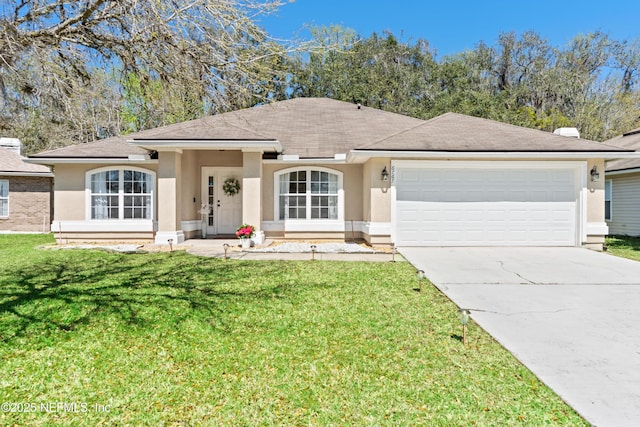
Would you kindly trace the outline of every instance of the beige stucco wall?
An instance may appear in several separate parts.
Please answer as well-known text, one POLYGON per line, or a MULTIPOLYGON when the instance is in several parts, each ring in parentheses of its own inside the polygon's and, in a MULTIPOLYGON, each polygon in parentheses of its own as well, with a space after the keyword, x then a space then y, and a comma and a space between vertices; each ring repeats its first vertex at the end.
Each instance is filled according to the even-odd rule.
POLYGON ((605 167, 604 160, 600 159, 589 159, 586 172, 587 174, 587 222, 600 223, 605 223, 605 218, 604 205, 605 167), (600 174, 600 178, 597 182, 591 181, 590 172, 595 165, 600 174))
POLYGON ((55 166, 54 171, 55 176, 54 183, 54 220, 67 221, 71 220, 76 221, 85 220, 85 173, 89 170, 101 167, 106 165, 87 165, 65 164, 60 164, 55 166))
POLYGON ((371 221, 371 181, 365 178, 371 175, 371 161, 367 161, 362 167, 363 180, 362 197, 363 219, 365 221, 371 221))
MULTIPOLYGON (((85 218, 86 205, 85 192, 86 172, 103 167, 112 167, 117 168, 121 167, 134 166, 152 171, 157 172, 157 164, 146 164, 124 163, 119 165, 105 164, 59 164, 55 166, 54 171, 55 176, 54 181, 54 220, 63 221, 82 221, 89 218, 85 218)), ((154 204, 157 206, 157 196, 154 204)))
POLYGON ((374 223, 380 222, 385 223, 391 221, 391 194, 390 189, 391 177, 388 182, 383 181, 381 176, 382 170, 386 167, 388 172, 391 173, 391 164, 390 159, 380 158, 375 158, 367 161, 364 167, 363 180, 363 206, 368 206, 364 214, 365 220, 374 223))
POLYGON ((242 200, 242 220, 244 224, 255 224, 258 230, 261 230, 262 210, 262 187, 261 183, 262 175, 262 153, 244 152, 243 157, 242 200))
MULTIPOLYGON (((605 189, 605 161, 601 159, 589 159, 586 170, 587 178, 587 224, 600 225, 605 225, 605 211, 604 207, 605 189), (592 181, 590 174, 591 169, 595 166, 599 172, 600 176, 599 181, 592 181)), ((600 251, 603 250, 606 235, 602 232, 596 232, 590 231, 589 225, 587 225, 587 232, 586 241, 582 243, 584 247, 600 251)))
POLYGON ((178 202, 182 199, 182 154, 177 152, 163 152, 158 155, 160 161, 158 170, 157 181, 157 187, 159 196, 158 211, 158 231, 173 231, 181 229, 182 207, 183 203, 178 202))
POLYGON ((191 150, 182 152, 182 195, 181 206, 182 220, 191 220, 200 219, 200 216, 197 212, 200 206, 201 191, 200 188, 200 175, 199 168, 195 167, 197 156, 197 152, 191 150))

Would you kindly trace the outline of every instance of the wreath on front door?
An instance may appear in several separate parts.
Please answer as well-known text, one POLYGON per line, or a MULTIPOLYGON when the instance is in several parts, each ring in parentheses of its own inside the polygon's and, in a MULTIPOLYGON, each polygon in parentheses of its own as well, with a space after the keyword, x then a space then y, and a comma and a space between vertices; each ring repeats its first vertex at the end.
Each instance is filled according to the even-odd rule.
POLYGON ((240 190, 240 185, 239 181, 235 178, 230 178, 226 179, 223 185, 223 192, 228 196, 235 196, 240 190))

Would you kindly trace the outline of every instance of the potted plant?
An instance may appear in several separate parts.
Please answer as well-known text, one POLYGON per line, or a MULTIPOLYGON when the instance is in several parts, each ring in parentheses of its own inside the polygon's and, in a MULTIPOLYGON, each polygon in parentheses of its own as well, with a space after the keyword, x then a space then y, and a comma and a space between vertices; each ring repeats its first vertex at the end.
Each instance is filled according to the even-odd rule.
POLYGON ((247 224, 243 224, 237 228, 236 235, 241 241, 242 249, 246 249, 250 248, 251 244, 251 237, 253 237, 255 232, 255 227, 247 224))

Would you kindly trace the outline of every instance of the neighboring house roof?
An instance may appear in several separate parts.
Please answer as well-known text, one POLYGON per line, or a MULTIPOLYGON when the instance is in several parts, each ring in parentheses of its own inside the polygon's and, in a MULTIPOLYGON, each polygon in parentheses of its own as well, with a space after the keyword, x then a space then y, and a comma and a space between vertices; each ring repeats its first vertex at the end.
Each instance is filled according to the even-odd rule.
MULTIPOLYGON (((613 145, 622 148, 640 151, 640 127, 624 134, 606 141, 604 142, 609 145, 613 145)), ((621 159, 617 160, 614 160, 607 162, 606 171, 609 172, 636 169, 640 168, 640 159, 621 159)))
POLYGON ((33 175, 52 176, 51 171, 48 167, 41 165, 27 163, 23 160, 26 159, 10 149, 0 148, 0 175, 28 176, 33 175))
POLYGON ((549 133, 458 114, 448 113, 428 121, 327 98, 296 98, 167 126, 95 142, 67 147, 30 156, 35 159, 41 158, 125 158, 130 155, 145 154, 169 141, 178 147, 182 144, 206 148, 206 143, 225 142, 225 147, 242 149, 249 142, 259 142, 270 151, 276 150, 303 158, 333 158, 337 154, 347 154, 353 150, 481 152, 485 151, 516 152, 613 152, 626 150, 586 140, 570 138, 549 133), (278 142, 270 145, 268 141, 278 142))
POLYGON ((414 151, 493 152, 603 152, 620 151, 620 148, 588 140, 557 135, 552 133, 498 122, 491 120, 454 113, 447 113, 429 120, 411 129, 396 135, 378 141, 358 149, 392 151, 414 151))

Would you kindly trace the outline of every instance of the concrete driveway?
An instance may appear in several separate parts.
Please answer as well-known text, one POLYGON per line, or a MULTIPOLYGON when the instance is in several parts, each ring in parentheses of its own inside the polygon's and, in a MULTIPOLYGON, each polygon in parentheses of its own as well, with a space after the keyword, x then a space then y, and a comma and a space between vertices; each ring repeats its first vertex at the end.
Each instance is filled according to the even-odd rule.
POLYGON ((418 269, 422 269, 434 284, 460 307, 470 309, 475 322, 487 331, 588 421, 597 426, 637 426, 640 422, 640 263, 579 248, 400 248, 400 253, 418 269))

